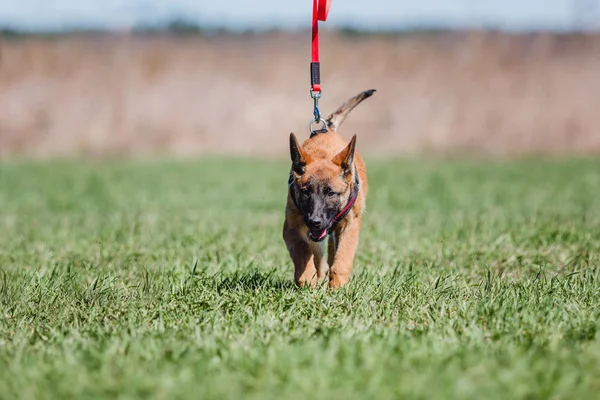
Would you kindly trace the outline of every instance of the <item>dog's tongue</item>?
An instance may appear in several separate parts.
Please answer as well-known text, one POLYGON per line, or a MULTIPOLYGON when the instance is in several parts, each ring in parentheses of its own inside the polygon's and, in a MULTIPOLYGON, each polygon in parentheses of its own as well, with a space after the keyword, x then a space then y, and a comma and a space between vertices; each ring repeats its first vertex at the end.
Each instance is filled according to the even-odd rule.
POLYGON ((326 235, 327 234, 327 230, 325 228, 320 234, 318 238, 319 240, 323 239, 326 235))

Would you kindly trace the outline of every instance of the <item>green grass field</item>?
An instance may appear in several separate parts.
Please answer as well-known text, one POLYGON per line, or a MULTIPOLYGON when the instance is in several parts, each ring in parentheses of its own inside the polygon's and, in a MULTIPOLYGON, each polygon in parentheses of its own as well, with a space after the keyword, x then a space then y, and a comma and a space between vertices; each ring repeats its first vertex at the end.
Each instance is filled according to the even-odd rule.
POLYGON ((370 194, 351 286, 341 291, 295 289, 292 269, 281 235, 288 169, 288 163, 211 159, 193 162, 0 164, 0 399, 92 398, 303 399, 508 399, 597 399, 600 392, 600 244, 600 160, 480 162, 369 161, 370 194))

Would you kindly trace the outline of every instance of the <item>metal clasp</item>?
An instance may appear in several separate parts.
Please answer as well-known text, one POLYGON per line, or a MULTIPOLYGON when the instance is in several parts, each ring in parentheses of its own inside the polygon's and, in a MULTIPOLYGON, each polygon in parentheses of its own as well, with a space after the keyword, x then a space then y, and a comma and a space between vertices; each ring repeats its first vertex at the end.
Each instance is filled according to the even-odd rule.
POLYGON ((313 91, 311 87, 310 94, 313 99, 314 105, 314 118, 316 122, 320 122, 321 121, 321 117, 320 112, 318 107, 318 103, 321 96, 321 91, 313 91))
POLYGON ((320 111, 318 106, 318 102, 321 96, 321 91, 313 91, 311 87, 310 94, 313 99, 314 103, 314 109, 313 113, 315 118, 310 122, 309 126, 309 130, 312 136, 319 133, 324 133, 328 131, 328 127, 327 122, 323 119, 321 117, 320 111), (321 124, 324 126, 320 129, 316 130, 313 129, 313 123, 321 124))

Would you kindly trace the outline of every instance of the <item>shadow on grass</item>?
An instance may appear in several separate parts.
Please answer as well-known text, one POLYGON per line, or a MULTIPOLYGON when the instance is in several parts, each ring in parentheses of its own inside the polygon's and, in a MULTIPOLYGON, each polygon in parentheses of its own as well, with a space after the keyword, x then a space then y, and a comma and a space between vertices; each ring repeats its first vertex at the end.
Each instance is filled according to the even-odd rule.
POLYGON ((233 273, 225 275, 217 276, 215 278, 221 278, 217 283, 216 287, 218 292, 242 291, 246 292, 251 291, 286 291, 297 290, 297 287, 291 279, 283 279, 275 275, 275 270, 266 271, 252 270, 250 271, 237 271, 233 273))

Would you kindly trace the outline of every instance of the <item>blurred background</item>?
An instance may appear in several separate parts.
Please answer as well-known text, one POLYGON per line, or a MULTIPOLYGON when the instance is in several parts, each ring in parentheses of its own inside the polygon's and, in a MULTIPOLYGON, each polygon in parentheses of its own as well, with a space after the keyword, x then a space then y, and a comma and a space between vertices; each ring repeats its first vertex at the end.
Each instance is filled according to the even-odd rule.
MULTIPOLYGON (((311 0, 262 1, 152 0, 0 0, 0 157, 46 157, 195 156, 207 154, 286 157, 289 131, 308 138, 308 123, 312 117, 312 102, 309 96, 310 31, 311 0)), ((600 0, 417 0, 333 0, 328 22, 321 24, 322 111, 328 114, 348 98, 365 89, 376 88, 378 93, 355 109, 340 130, 343 135, 359 134, 359 151, 373 155, 469 155, 491 157, 534 155, 592 154, 600 150, 600 0)))

